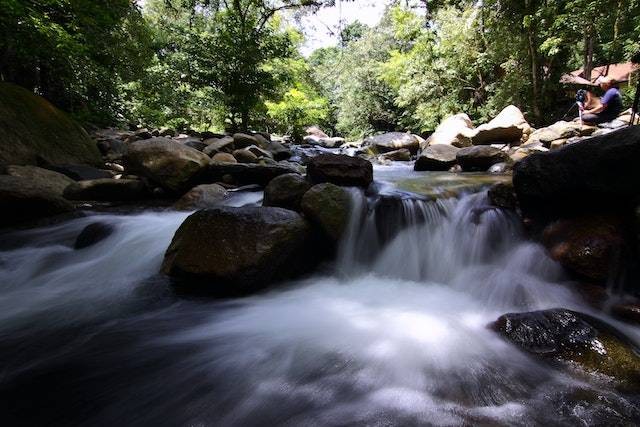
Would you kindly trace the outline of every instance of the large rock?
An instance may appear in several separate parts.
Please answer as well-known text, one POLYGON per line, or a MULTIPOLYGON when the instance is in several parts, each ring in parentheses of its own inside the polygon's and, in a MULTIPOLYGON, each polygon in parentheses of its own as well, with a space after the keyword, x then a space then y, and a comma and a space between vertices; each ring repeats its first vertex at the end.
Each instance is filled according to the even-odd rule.
POLYGON ((412 154, 416 154, 420 146, 418 138, 410 133, 392 132, 379 135, 371 136, 365 139, 364 144, 372 147, 381 153, 389 152, 401 149, 408 149, 412 154))
POLYGON ((61 164, 48 166, 46 168, 65 175, 73 180, 77 181, 98 179, 113 178, 113 173, 107 170, 101 169, 86 165, 76 164, 61 164))
POLYGON ((251 146, 243 149, 234 150, 232 154, 235 159, 240 163, 249 164, 258 162, 258 156, 254 152, 249 149, 256 146, 251 146))
POLYGON ((368 187, 373 180, 373 165, 368 161, 358 157, 351 157, 346 155, 324 154, 315 157, 310 160, 307 166, 307 175, 311 182, 315 184, 327 182, 343 186, 351 186, 368 187))
POLYGON ((5 175, 0 175, 0 227, 4 227, 73 211, 74 206, 50 188, 40 186, 38 183, 27 178, 5 175))
POLYGON ((303 251, 310 232, 308 223, 296 212, 274 207, 252 207, 234 208, 222 207, 198 211, 186 219, 177 231, 165 255, 162 271, 170 276, 187 279, 192 284, 198 279, 203 291, 224 295, 232 295, 245 294, 265 287, 277 278, 286 276, 297 267, 296 260, 303 251))
POLYGON ((523 136, 525 130, 530 130, 530 127, 521 111, 517 107, 510 105, 504 109, 493 119, 489 122, 478 127, 472 137, 472 143, 475 145, 489 145, 495 143, 509 143, 520 142, 523 136))
POLYGON ((270 141, 265 149, 270 152, 273 158, 277 161, 287 160, 292 157, 292 153, 290 149, 286 147, 282 144, 276 141, 270 141))
POLYGON ((174 204, 174 208, 178 210, 194 210, 215 207, 223 203, 228 196, 228 193, 226 189, 220 185, 216 184, 205 184, 194 187, 184 195, 174 204))
POLYGON ((76 182, 68 186, 64 191, 64 197, 70 200, 109 201, 134 201, 142 199, 147 196, 146 187, 142 181, 130 179, 99 179, 95 180, 87 180, 76 182))
POLYGON ((101 164, 101 155, 96 145, 85 131, 62 111, 56 108, 46 100, 23 88, 12 84, 0 82, 0 133, 2 140, 0 144, 0 164, 35 165, 41 163, 53 164, 58 163, 82 163, 97 165, 101 164))
POLYGON ((629 339, 603 322, 588 315, 564 309, 553 309, 524 313, 511 313, 503 315, 493 324, 493 328, 511 342, 529 353, 550 361, 559 363, 573 369, 577 368, 583 372, 608 376, 626 385, 637 387, 640 383, 640 360, 638 350, 629 339))
POLYGON ((306 129, 306 134, 310 136, 314 136, 320 138, 326 138, 330 137, 317 126, 311 126, 306 129))
POLYGON ((203 153, 212 156, 219 152, 224 150, 231 151, 234 149, 234 138, 229 136, 225 136, 221 138, 213 138, 207 139, 202 142, 208 146, 203 149, 203 153))
POLYGON ((471 139, 475 132, 473 124, 469 117, 465 113, 460 113, 446 118, 436 129, 427 141, 427 145, 434 145, 438 144, 451 145, 459 148, 471 146, 472 144, 471 139))
POLYGON ((79 250, 92 246, 109 237, 115 230, 114 225, 101 222, 94 222, 85 227, 78 236, 74 244, 74 249, 79 250))
POLYGON ((638 165, 640 158, 640 127, 630 127, 601 136, 588 139, 550 152, 531 155, 516 164, 514 168, 513 182, 521 207, 526 214, 534 215, 556 214, 564 210, 575 211, 594 207, 594 203, 601 207, 613 207, 631 203, 640 196, 640 169, 638 165))
POLYGON ((381 155, 380 158, 381 160, 390 161, 401 161, 405 162, 411 160, 411 152, 407 149, 403 149, 387 152, 381 155))
POLYGON ((509 157, 506 153, 496 148, 489 146, 475 146, 471 147, 467 147, 459 150, 456 155, 457 161, 464 171, 486 171, 493 165, 499 163, 508 161, 509 157))
POLYGON ((19 166, 13 165, 7 167, 6 174, 12 176, 25 179, 29 181, 34 185, 47 191, 49 191, 58 196, 62 196, 64 191, 67 186, 75 182, 70 178, 60 173, 34 166, 19 166))
POLYGON ((144 176, 155 182, 166 190, 173 193, 183 193, 188 190, 208 166, 211 159, 203 153, 167 138, 159 137, 131 143, 125 159, 125 164, 127 172, 144 176))
POLYGON ((253 135, 242 133, 237 133, 233 135, 234 145, 235 149, 240 149, 252 146, 252 145, 261 146, 265 144, 253 135))
POLYGON ((446 171, 448 170, 457 163, 456 156, 460 149, 451 145, 441 144, 437 144, 429 146, 421 152, 415 163, 414 168, 417 171, 446 171))
POLYGON ((345 143, 345 139, 340 137, 319 137, 312 135, 308 135, 304 137, 303 142, 310 145, 318 145, 325 148, 335 148, 340 146, 345 143))
POLYGON ((305 193, 302 199, 301 207, 306 217, 321 230, 324 235, 334 242, 337 242, 343 235, 347 227, 349 221, 351 201, 349 194, 346 190, 333 184, 327 183, 314 185, 310 190, 305 193))
POLYGON ((575 218, 561 219, 550 224, 543 230, 543 242, 549 251, 552 258, 559 262, 567 269, 587 279, 604 282, 611 275, 618 274, 625 263, 624 258, 629 250, 625 237, 630 234, 621 218, 613 215, 583 215, 575 218))
POLYGON ((299 211, 301 202, 304 195, 312 186, 305 178, 298 174, 285 174, 275 178, 265 187, 263 205, 268 206, 279 207, 296 211, 299 211))
POLYGON ((237 184, 244 185, 256 184, 261 186, 265 186, 273 179, 278 176, 291 173, 300 173, 299 169, 295 166, 285 161, 273 165, 269 164, 213 163, 209 166, 203 178, 204 182, 220 182, 225 180, 225 177, 230 178, 237 184))

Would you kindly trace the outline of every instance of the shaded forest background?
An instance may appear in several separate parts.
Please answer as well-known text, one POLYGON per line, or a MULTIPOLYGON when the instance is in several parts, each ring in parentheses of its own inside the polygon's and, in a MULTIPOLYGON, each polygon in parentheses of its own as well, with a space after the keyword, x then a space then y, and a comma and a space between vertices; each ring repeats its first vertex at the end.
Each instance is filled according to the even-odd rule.
POLYGON ((542 125, 558 119, 573 102, 559 82, 561 74, 579 68, 627 61, 637 52, 640 38, 640 0, 577 0, 389 1, 381 22, 373 28, 356 22, 341 28, 338 46, 319 49, 306 58, 299 52, 305 38, 295 25, 296 17, 335 3, 331 0, 146 0, 144 7, 130 0, 0 0, 0 78, 34 90, 87 125, 139 124, 180 129, 214 130, 250 128, 299 135, 306 125, 317 124, 334 133, 355 139, 379 130, 408 130, 418 133, 430 132, 447 115, 464 111, 477 121, 485 121, 510 103, 522 108, 531 123, 542 125))

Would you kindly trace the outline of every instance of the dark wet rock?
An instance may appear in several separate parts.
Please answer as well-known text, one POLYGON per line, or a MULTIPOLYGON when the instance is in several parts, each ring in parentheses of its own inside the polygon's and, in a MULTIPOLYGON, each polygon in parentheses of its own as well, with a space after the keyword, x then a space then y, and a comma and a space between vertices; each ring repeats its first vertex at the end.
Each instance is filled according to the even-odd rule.
POLYGON ((311 158, 307 166, 307 174, 311 182, 315 184, 327 182, 342 186, 349 186, 368 187, 373 180, 373 167, 370 161, 357 157, 352 157, 345 155, 327 154, 324 154, 311 158))
POLYGON ((491 327, 515 345, 530 353, 545 359, 561 363, 588 373, 606 375, 628 386, 638 387, 640 383, 640 359, 637 349, 630 340, 604 322, 584 314, 564 309, 547 310, 523 313, 511 313, 502 315, 491 327))
POLYGON ((209 208, 217 206, 221 204, 227 198, 228 194, 226 189, 220 185, 216 184, 204 184, 195 187, 190 190, 184 195, 174 204, 174 208, 178 210, 192 210, 209 208))
POLYGON ((372 147, 380 153, 384 153, 398 150, 399 149, 408 149, 412 154, 416 154, 420 146, 420 142, 417 137, 409 133, 392 132, 379 135, 371 136, 365 139, 364 144, 372 147))
POLYGON ((141 180, 125 179, 99 179, 95 180, 88 180, 76 182, 70 185, 64 190, 64 198, 71 200, 106 201, 133 201, 142 199, 147 196, 147 190, 145 185, 141 180))
POLYGON ((268 206, 279 207, 296 211, 300 211, 300 204, 305 193, 311 188, 311 184, 302 176, 298 174, 286 174, 277 177, 270 181, 266 187, 264 193, 264 198, 263 205, 268 206))
POLYGON ((517 198, 516 198, 513 186, 511 183, 498 183, 490 187, 488 191, 488 196, 491 203, 495 206, 505 209, 509 209, 514 210, 517 206, 517 198))
POLYGON ((464 171, 486 171, 493 165, 499 163, 508 161, 509 159, 508 155, 504 152, 496 148, 489 146, 474 146, 460 149, 456 155, 457 161, 464 171))
POLYGON ((137 130, 136 130, 133 135, 138 139, 136 140, 144 140, 152 138, 154 135, 146 128, 142 128, 137 130))
POLYGON ((268 152, 270 152, 273 158, 277 161, 287 160, 291 158, 292 154, 291 150, 280 143, 275 141, 271 141, 265 148, 268 152))
POLYGON ((130 144, 128 153, 125 157, 125 166, 128 172, 144 176, 170 192, 180 194, 188 190, 209 165, 210 159, 207 155, 170 139, 159 137, 130 144))
POLYGON ((90 224, 83 229, 76 239, 73 248, 77 250, 92 246, 109 237, 115 231, 115 227, 111 224, 107 224, 102 222, 96 222, 90 224))
POLYGON ((204 182, 225 182, 225 176, 231 179, 235 184, 244 185, 256 184, 264 187, 273 179, 278 176, 291 173, 300 173, 299 169, 285 162, 279 162, 277 165, 253 164, 212 163, 208 168, 204 176, 204 182))
POLYGON ((351 206, 350 196, 345 189, 330 183, 314 185, 310 190, 305 193, 302 199, 301 206, 302 210, 307 218, 322 231, 322 233, 332 241, 337 242, 343 236, 349 221, 351 206))
POLYGON ((451 145, 439 144, 429 146, 421 152, 415 164, 414 169, 417 171, 447 171, 457 163, 456 155, 460 149, 451 145))
POLYGON ((632 126, 601 136, 584 140, 578 143, 565 146, 561 149, 529 156, 515 165, 513 181, 520 204, 525 214, 537 216, 556 216, 560 211, 576 212, 594 208, 594 204, 613 208, 632 203, 640 197, 640 170, 637 166, 640 155, 640 126, 632 126))
POLYGON ((73 211, 74 209, 73 205, 58 194, 45 187, 41 187, 30 179, 6 175, 0 175, 0 227, 4 227, 42 218, 48 217, 73 211))
POLYGON ((65 113, 54 106, 45 99, 24 88, 10 83, 0 82, 0 164, 32 165, 77 163, 97 166, 102 162, 101 155, 95 143, 84 130, 65 113))
POLYGON ((579 276, 596 281, 603 281, 611 276, 615 276, 621 272, 629 245, 626 241, 627 234, 624 222, 620 217, 613 215, 584 215, 579 217, 558 220, 548 225, 543 232, 543 242, 552 257, 566 268, 579 276))
POLYGON ((112 178, 114 174, 110 171, 101 169, 86 165, 80 165, 67 164, 63 165, 56 165, 48 166, 46 168, 62 174, 76 181, 99 179, 112 178))
POLYGON ((310 231, 308 223, 296 212, 274 207, 252 207, 234 208, 222 207, 198 211, 190 216, 178 229, 165 255, 162 271, 171 276, 199 282, 199 290, 222 295, 234 295, 245 294, 264 288, 280 277, 289 276, 298 266, 296 260, 304 250, 310 231))
POLYGON ((196 149, 197 150, 202 152, 204 149, 208 147, 208 145, 198 139, 194 139, 196 140, 189 140, 184 143, 185 146, 196 149))
POLYGON ((63 174, 34 166, 17 166, 13 165, 6 168, 6 174, 12 176, 28 180, 35 186, 51 192, 61 197, 67 186, 75 182, 75 181, 63 174))
POLYGON ((637 324, 640 324, 640 303, 635 302, 628 302, 626 303, 622 303, 616 304, 611 307, 611 314, 615 317, 626 322, 637 324))
POLYGON ((112 161, 121 159, 126 153, 128 149, 127 144, 123 141, 119 139, 111 138, 106 139, 101 139, 96 142, 98 148, 103 156, 108 160, 112 161))

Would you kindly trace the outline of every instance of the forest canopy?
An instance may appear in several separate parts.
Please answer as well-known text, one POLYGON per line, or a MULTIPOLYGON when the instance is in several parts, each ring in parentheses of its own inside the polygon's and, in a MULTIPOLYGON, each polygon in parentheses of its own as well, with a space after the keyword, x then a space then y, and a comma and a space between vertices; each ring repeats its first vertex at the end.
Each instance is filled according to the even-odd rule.
POLYGON ((84 122, 99 125, 127 123, 204 130, 257 129, 299 136, 306 125, 317 124, 334 134, 355 138, 383 130, 408 130, 418 133, 431 131, 447 115, 466 111, 474 120, 485 121, 510 103, 520 107, 533 124, 546 124, 560 117, 571 103, 559 81, 562 74, 583 67, 588 70, 598 65, 628 61, 637 52, 640 35, 640 0, 569 0, 389 1, 382 20, 371 28, 359 22, 341 26, 337 46, 321 48, 305 58, 300 52, 305 39, 295 17, 333 5, 334 1, 293 0, 277 1, 251 0, 148 0, 143 4, 129 0, 0 0, 0 79, 13 82, 37 92, 84 122))

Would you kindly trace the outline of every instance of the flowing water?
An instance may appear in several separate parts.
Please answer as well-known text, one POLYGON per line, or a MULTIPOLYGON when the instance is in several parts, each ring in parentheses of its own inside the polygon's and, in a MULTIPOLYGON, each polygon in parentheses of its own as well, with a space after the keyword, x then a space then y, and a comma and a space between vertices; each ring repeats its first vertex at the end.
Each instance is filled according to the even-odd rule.
MULTIPOLYGON (((157 274, 165 248, 188 213, 153 212, 131 215, 93 215, 46 228, 6 234, 0 256, 0 415, 3 425, 142 425, 162 426, 255 425, 556 425, 631 424, 640 419, 638 402, 603 383, 576 379, 534 359, 501 339, 486 326, 506 312, 562 307, 593 312, 568 285, 562 271, 537 244, 526 242, 515 215, 489 206, 485 191, 432 201, 392 191, 380 173, 387 195, 366 196, 354 189, 352 220, 335 264, 310 279, 285 284, 272 291, 244 299, 217 301, 177 297, 164 277, 157 274), (114 225, 115 233, 94 246, 74 251, 73 240, 87 224, 98 221, 114 225)), ((248 193, 232 198, 231 205, 259 203, 260 193, 248 193)), ((604 318, 639 343, 639 330, 604 318)))

